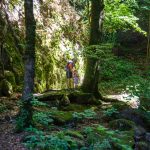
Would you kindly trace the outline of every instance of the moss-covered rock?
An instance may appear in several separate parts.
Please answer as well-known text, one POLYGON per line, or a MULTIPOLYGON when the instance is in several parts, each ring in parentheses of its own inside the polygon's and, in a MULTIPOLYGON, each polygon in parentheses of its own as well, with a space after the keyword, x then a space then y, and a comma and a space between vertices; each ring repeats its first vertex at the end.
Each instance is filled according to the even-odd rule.
POLYGON ((64 96, 69 98, 69 100, 71 103, 84 104, 94 104, 98 105, 102 103, 94 97, 92 93, 85 93, 81 91, 64 91, 66 90, 55 91, 51 90, 51 91, 46 92, 36 97, 41 101, 52 101, 56 100, 56 99, 61 101, 62 100, 64 96))
POLYGON ((118 120, 114 120, 110 122, 109 123, 109 127, 113 129, 124 131, 127 131, 133 129, 135 125, 135 123, 129 120, 123 119, 116 119, 118 120))
POLYGON ((149 132, 150 130, 150 114, 149 112, 142 109, 126 109, 122 111, 120 111, 119 116, 121 118, 122 118, 133 121, 136 125, 140 126, 148 130, 149 132))
POLYGON ((13 88, 10 82, 9 82, 5 79, 3 79, 0 83, 0 90, 1 92, 0 93, 4 96, 9 96, 13 94, 13 88))
POLYGON ((63 125, 68 122, 72 120, 73 119, 72 112, 67 112, 56 110, 49 110, 49 111, 51 115, 54 120, 54 124, 59 125, 63 125))
POLYGON ((93 104, 100 105, 101 103, 101 101, 100 101, 94 97, 95 96, 91 93, 85 93, 81 91, 75 91, 71 92, 68 96, 70 100, 72 103, 85 104, 90 104, 93 105, 91 104, 95 105, 93 104))
POLYGON ((82 105, 73 103, 69 105, 61 108, 61 110, 68 111, 72 111, 81 112, 87 109, 91 108, 91 105, 82 105))

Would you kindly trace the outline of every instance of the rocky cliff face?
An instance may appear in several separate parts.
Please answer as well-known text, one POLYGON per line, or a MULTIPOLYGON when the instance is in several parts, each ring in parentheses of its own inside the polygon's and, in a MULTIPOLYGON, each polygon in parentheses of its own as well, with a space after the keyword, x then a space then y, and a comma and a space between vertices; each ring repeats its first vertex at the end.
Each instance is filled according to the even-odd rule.
MULTIPOLYGON (((39 1, 35 1, 34 6, 34 12, 36 20, 36 27, 37 25, 36 31, 37 35, 36 42, 36 76, 35 80, 36 84, 36 91, 42 91, 51 88, 65 88, 66 83, 65 82, 65 74, 64 67, 67 60, 74 57, 79 58, 83 44, 87 41, 83 32, 84 28, 81 22, 81 18, 75 10, 75 8, 70 5, 69 0, 43 0, 39 1)), ((4 42, 5 50, 5 55, 8 55, 7 60, 12 61, 8 64, 6 60, 2 62, 5 70, 10 70, 14 73, 19 86, 23 80, 23 65, 22 56, 19 54, 17 44, 19 43, 24 50, 25 44, 24 40, 25 38, 24 13, 23 2, 19 0, 15 2, 13 9, 12 8, 12 3, 6 5, 8 5, 7 9, 8 17, 11 26, 9 26, 8 21, 5 15, 1 20, 7 23, 7 27, 9 29, 4 37, 4 34, 2 38, 6 37, 4 42), (16 44, 16 39, 18 39, 18 43, 16 44), (17 80, 19 75, 19 81, 17 80)), ((81 61, 76 65, 81 67, 81 61)))

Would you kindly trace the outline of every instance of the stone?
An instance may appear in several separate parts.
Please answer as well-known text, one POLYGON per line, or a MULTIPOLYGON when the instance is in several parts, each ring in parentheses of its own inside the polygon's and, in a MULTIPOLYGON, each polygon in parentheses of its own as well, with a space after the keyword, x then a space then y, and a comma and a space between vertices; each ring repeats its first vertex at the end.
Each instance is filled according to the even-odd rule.
POLYGON ((133 129, 135 125, 135 123, 129 120, 125 119, 118 119, 116 120, 110 121, 109 124, 110 128, 117 130, 126 131, 133 129))
POLYGON ((0 86, 1 94, 4 96, 11 96, 13 93, 13 88, 10 82, 5 79, 4 79, 0 82, 0 86))

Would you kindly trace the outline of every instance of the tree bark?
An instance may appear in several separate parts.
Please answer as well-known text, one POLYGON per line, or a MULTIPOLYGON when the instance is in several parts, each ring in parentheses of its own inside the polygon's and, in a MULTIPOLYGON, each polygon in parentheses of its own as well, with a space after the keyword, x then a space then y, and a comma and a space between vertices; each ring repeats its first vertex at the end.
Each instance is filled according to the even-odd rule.
POLYGON ((26 35, 26 46, 24 58, 24 67, 25 65, 24 72, 24 85, 22 97, 22 108, 20 109, 20 113, 16 129, 19 132, 23 130, 31 125, 32 125, 32 105, 31 101, 33 97, 32 95, 34 90, 34 86, 35 62, 35 33, 36 25, 34 17, 33 8, 33 0, 25 0, 24 6, 25 10, 25 17, 26 35), (18 124, 21 122, 21 125, 18 124))
POLYGON ((34 85, 35 67, 35 33, 36 25, 34 17, 33 8, 33 0, 25 0, 24 6, 25 10, 25 17, 26 35, 26 48, 24 58, 25 62, 24 66, 25 65, 24 82, 23 97, 22 95, 23 100, 28 100, 28 96, 29 98, 32 93, 33 93, 34 89, 34 85))
MULTIPOLYGON (((90 35, 89 46, 92 45, 96 45, 100 44, 101 40, 102 33, 103 15, 104 5, 104 1, 102 0, 92 0, 91 13, 91 30, 90 35)), ((88 92, 92 93, 97 97, 102 98, 100 93, 99 92, 98 88, 99 76, 99 59, 96 59, 89 57, 88 56, 87 61, 85 75, 82 88, 84 92, 88 92)))

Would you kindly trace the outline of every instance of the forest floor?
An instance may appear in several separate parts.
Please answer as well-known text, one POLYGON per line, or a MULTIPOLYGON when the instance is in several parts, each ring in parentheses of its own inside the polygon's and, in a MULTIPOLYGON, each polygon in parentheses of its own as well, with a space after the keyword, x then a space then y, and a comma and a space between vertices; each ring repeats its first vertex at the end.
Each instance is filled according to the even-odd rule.
POLYGON ((25 136, 25 132, 19 133, 15 133, 15 117, 19 110, 17 105, 18 99, 14 97, 17 95, 14 95, 13 98, 1 97, 0 98, 0 131, 0 150, 27 150, 21 142, 22 138, 23 137, 25 136))
MULTIPOLYGON (((18 115, 19 110, 19 106, 18 104, 19 98, 18 94, 14 94, 11 98, 4 97, 0 97, 0 150, 28 150, 22 143, 22 142, 24 138, 27 134, 26 132, 18 133, 15 132, 16 118, 17 113, 18 115)), ((107 128, 108 126, 108 122, 104 120, 102 120, 101 115, 102 117, 102 112, 101 108, 104 107, 108 107, 106 106, 110 104, 110 102, 104 102, 100 108, 98 112, 98 116, 100 116, 99 120, 85 119, 78 123, 77 124, 74 128, 74 125, 69 123, 67 128, 70 130, 74 129, 76 131, 83 131, 83 128, 86 127, 91 127, 100 124, 107 128)), ((108 97, 112 99, 113 97, 116 101, 117 102, 118 100, 122 101, 121 96, 122 95, 109 95, 108 97)), ((61 131, 63 129, 62 126, 56 126, 54 130, 56 129, 56 130, 61 131)), ((133 101, 130 106, 136 102, 134 101, 133 101)), ((72 105, 75 106, 77 105, 72 105)), ((55 132, 57 131, 53 131, 55 132)))

